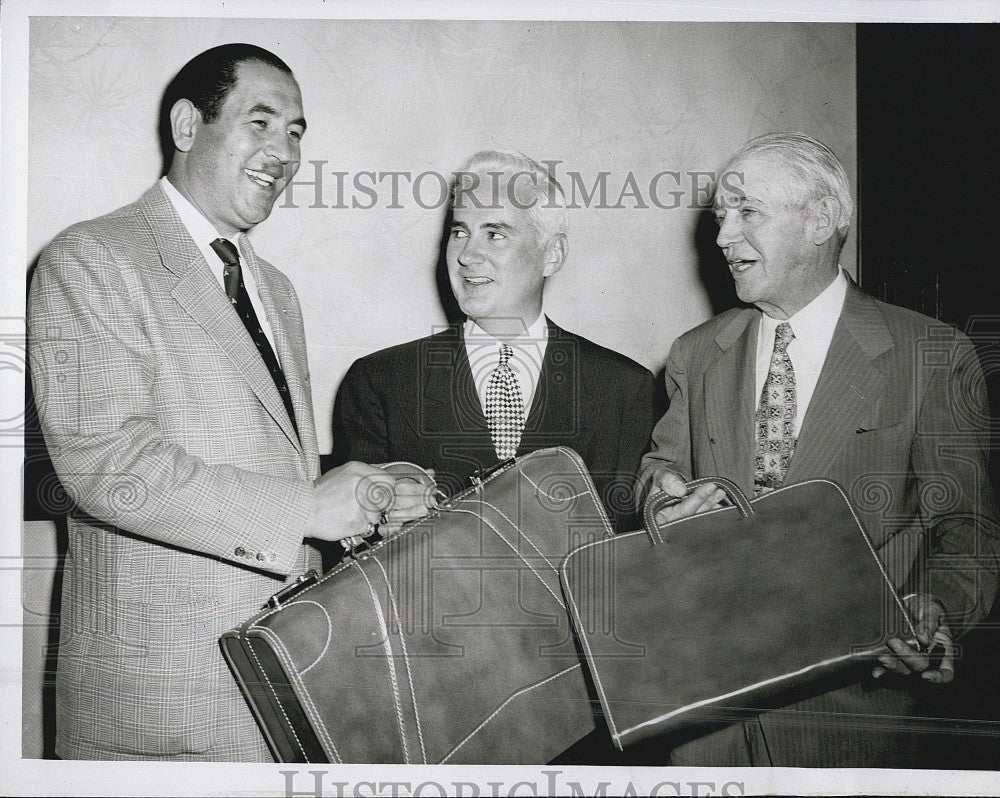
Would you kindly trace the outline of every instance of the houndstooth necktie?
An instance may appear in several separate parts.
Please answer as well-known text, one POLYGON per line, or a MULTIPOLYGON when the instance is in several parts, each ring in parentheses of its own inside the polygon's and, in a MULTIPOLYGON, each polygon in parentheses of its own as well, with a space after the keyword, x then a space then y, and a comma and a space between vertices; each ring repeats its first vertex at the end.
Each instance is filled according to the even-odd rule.
POLYGON ((783 322, 775 329, 775 340, 767 377, 762 390, 755 420, 756 437, 755 496, 782 486, 797 440, 795 429, 797 406, 795 374, 786 348, 795 337, 788 322, 783 322))
POLYGON ((486 392, 486 414, 488 425, 498 458, 504 460, 515 456, 524 426, 524 414, 523 401, 519 384, 509 364, 513 351, 509 345, 503 344, 500 348, 499 364, 490 376, 486 392))

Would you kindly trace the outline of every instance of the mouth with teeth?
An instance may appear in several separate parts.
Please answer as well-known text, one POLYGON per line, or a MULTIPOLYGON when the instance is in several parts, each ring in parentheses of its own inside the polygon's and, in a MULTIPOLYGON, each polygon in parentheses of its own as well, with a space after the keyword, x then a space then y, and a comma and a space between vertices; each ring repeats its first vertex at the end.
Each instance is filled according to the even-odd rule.
POLYGON ((279 177, 263 171, 245 168, 244 172, 252 182, 264 188, 271 188, 279 177))
POLYGON ((463 281, 468 285, 473 286, 482 286, 493 282, 493 280, 487 277, 481 276, 475 276, 471 277, 463 277, 463 281))
POLYGON ((728 261, 731 272, 734 276, 746 271, 758 262, 754 259, 729 259, 728 261))

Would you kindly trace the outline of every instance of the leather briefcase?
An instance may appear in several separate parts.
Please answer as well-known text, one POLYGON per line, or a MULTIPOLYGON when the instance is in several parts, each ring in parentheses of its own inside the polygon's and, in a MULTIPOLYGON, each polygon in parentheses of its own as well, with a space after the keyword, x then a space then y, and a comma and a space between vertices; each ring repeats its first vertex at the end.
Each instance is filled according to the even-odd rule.
POLYGON ((396 536, 356 550, 323 576, 307 575, 272 598, 265 609, 221 638, 223 652, 277 761, 292 762, 544 764, 594 729, 594 712, 570 628, 557 568, 569 549, 585 541, 610 537, 613 531, 580 456, 567 448, 542 449, 503 464, 468 490, 444 502, 428 518, 405 525, 396 536))
POLYGON ((657 526, 656 513, 676 500, 661 492, 650 497, 644 511, 646 529, 584 544, 568 554, 560 570, 569 609, 615 746, 620 749, 657 734, 689 734, 706 721, 715 724, 740 720, 807 695, 810 689, 844 676, 861 663, 869 665, 891 635, 916 638, 910 619, 843 489, 829 480, 813 480, 781 488, 749 501, 734 483, 715 476, 690 482, 689 487, 713 481, 724 489, 733 505, 657 526))

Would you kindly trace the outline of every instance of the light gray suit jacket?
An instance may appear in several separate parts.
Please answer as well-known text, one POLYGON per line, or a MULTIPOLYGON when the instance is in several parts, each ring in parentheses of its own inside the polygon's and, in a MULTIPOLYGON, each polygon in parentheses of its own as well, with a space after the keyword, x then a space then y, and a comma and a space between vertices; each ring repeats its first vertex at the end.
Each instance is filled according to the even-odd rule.
MULTIPOLYGON (((928 590, 945 604, 954 631, 963 632, 989 612, 997 587, 998 558, 997 515, 988 475, 988 414, 985 385, 979 361, 968 338, 950 327, 920 314, 875 300, 851 283, 816 389, 803 421, 785 485, 821 476, 837 482, 848 492, 898 588, 928 590)), ((644 459, 639 477, 647 486, 654 471, 664 464, 687 479, 716 475, 730 478, 752 496, 754 467, 755 351, 761 312, 754 309, 737 309, 721 314, 678 338, 671 351, 665 372, 671 407, 653 431, 653 449, 644 459)), ((829 733, 813 735, 802 722, 785 742, 775 727, 766 744, 775 765, 866 763, 865 757, 879 757, 881 731, 872 724, 874 742, 842 742, 867 726, 864 721, 850 727, 832 744, 829 733)), ((849 702, 826 701, 823 711, 887 715, 906 711, 911 704, 896 691, 876 690, 862 694, 859 689, 849 702)), ((777 723, 780 713, 770 713, 761 721, 765 732, 777 723)))
POLYGON ((265 744, 220 654, 218 636, 253 613, 286 579, 319 560, 302 542, 319 465, 302 319, 295 291, 285 276, 256 256, 250 261, 292 398, 299 436, 255 346, 159 184, 130 206, 65 230, 42 252, 29 295, 30 359, 40 421, 56 472, 76 506, 68 521, 69 545, 64 574, 57 682, 57 752, 62 758, 269 759, 265 744))

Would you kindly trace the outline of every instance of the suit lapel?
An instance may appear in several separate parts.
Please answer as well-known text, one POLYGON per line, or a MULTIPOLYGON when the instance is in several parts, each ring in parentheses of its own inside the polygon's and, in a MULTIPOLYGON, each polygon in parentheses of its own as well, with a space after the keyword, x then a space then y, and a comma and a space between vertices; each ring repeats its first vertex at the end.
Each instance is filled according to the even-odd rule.
POLYGON ((480 399, 476 390, 473 377, 460 327, 450 329, 447 336, 431 337, 427 346, 434 348, 423 353, 421 360, 426 358, 427 364, 421 363, 417 378, 423 383, 420 433, 453 433, 457 430, 466 431, 475 436, 477 443, 481 437, 488 441, 489 434, 480 399))
POLYGON ((171 293, 179 305, 207 334, 245 380, 266 409, 296 448, 302 449, 279 394, 256 347, 243 324, 230 305, 218 282, 214 277, 163 190, 157 184, 142 198, 140 211, 149 219, 151 233, 156 245, 155 250, 162 266, 178 278, 171 293))
MULTIPOLYGON (((306 378, 305 340, 292 341, 285 314, 286 310, 275 302, 275 286, 272 281, 270 272, 263 268, 251 247, 247 246, 260 300, 273 335, 276 352, 289 389, 299 431, 297 437, 285 412, 275 418, 293 442, 300 445, 300 449, 309 452, 318 447, 315 442, 315 428, 311 419, 312 411, 311 398, 306 378)), ((285 404, 281 403, 282 411, 285 404)))
POLYGON ((553 432, 575 434, 586 432, 575 428, 584 415, 577 404, 585 400, 579 388, 580 375, 579 368, 578 345, 574 338, 546 318, 547 326, 547 340, 538 381, 526 419, 525 432, 521 439, 540 434, 550 438, 553 432))
POLYGON ((857 428, 874 423, 874 418, 887 387, 885 374, 877 362, 878 357, 893 347, 894 342, 873 300, 850 282, 845 303, 815 390, 800 428, 800 433, 786 479, 787 484, 827 473, 857 428))
POLYGON ((734 480, 745 490, 752 489, 754 465, 754 420, 756 401, 754 396, 756 348, 760 314, 753 310, 746 310, 736 316, 716 337, 719 354, 706 369, 704 377, 705 417, 716 473, 734 480), (733 395, 733 385, 737 386, 738 395, 733 395))

